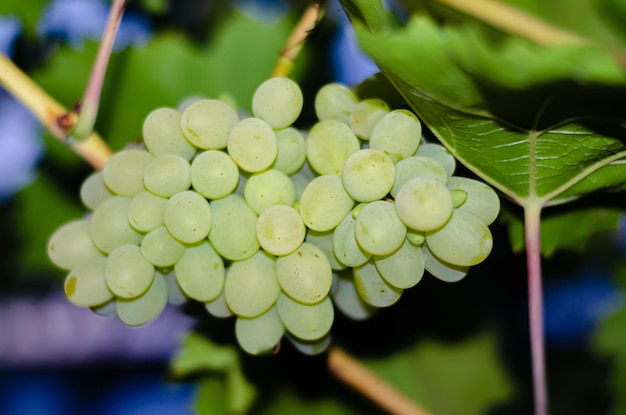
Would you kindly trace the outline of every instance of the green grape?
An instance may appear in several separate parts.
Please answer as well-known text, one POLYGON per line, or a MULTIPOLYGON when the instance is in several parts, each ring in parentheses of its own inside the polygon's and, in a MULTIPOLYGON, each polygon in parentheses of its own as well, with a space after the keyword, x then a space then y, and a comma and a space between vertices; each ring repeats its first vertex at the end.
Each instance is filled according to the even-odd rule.
POLYGON ((466 276, 469 270, 469 266, 459 266, 447 263, 436 257, 432 254, 427 245, 422 246, 425 270, 438 279, 447 282, 457 282, 466 276))
POLYGON ((376 312, 377 308, 365 302, 357 292, 353 276, 352 275, 352 270, 348 270, 350 271, 337 274, 331 296, 335 305, 340 311, 348 317, 354 320, 364 320, 370 317, 376 312))
POLYGON ((463 190, 459 189, 450 189, 450 191, 452 198, 453 202, 453 206, 455 209, 461 207, 467 200, 467 192, 463 190))
POLYGON ((302 167, 306 159, 306 146, 304 137, 297 129, 291 127, 276 131, 277 147, 278 145, 277 157, 271 167, 284 173, 290 175, 297 173, 302 167))
POLYGON ((240 176, 238 168, 229 155, 224 152, 216 150, 209 150, 198 154, 191 163, 191 183, 194 190, 208 199, 218 199, 226 196, 232 193, 238 185, 240 176))
POLYGON ((178 305, 183 304, 187 301, 187 298, 180 287, 176 278, 175 272, 171 269, 167 274, 163 274, 157 270, 155 274, 162 274, 164 277, 167 284, 168 292, 168 304, 178 305))
POLYGON ((314 304, 303 304, 291 299, 285 293, 280 293, 276 302, 276 306, 281 320, 288 332, 299 339, 312 341, 319 339, 326 335, 330 331, 334 318, 334 310, 330 297, 326 297, 321 301, 314 304))
POLYGON ((107 161, 103 170, 103 177, 105 185, 114 193, 121 196, 132 197, 139 192, 144 190, 143 179, 143 173, 145 168, 154 158, 149 152, 139 149, 126 149, 112 155, 107 161))
POLYGON ((168 199, 155 195, 148 191, 142 191, 133 197, 128 208, 128 219, 131 226, 138 231, 143 232, 148 232, 155 229, 164 224, 164 220, 163 216, 168 199))
POLYGON ((195 146, 201 149, 216 150, 225 148, 227 146, 228 136, 230 132, 240 119, 234 108, 222 101, 213 99, 203 99, 190 104, 183 112, 181 118, 181 129, 183 134, 188 141, 195 146))
POLYGON ((109 289, 105 280, 105 265, 107 261, 105 256, 101 255, 98 257, 85 258, 74 267, 65 279, 64 288, 65 293, 70 302, 76 305, 86 307, 91 307, 101 305, 110 301, 113 299, 113 294, 109 289))
POLYGON ((441 145, 434 143, 422 143, 419 147, 416 154, 418 156, 422 156, 427 157, 433 159, 439 163, 446 170, 447 176, 452 176, 456 168, 456 161, 454 157, 446 148, 441 145))
POLYGON ((416 231, 411 229, 407 229, 407 241, 413 245, 416 246, 422 246, 424 243, 426 239, 426 235, 424 232, 416 231))
POLYGON ((372 260, 366 263, 353 269, 354 284, 359 295, 366 303, 379 308, 391 306, 397 302, 403 293, 403 289, 395 287, 382 278, 372 260))
POLYGON ((229 155, 238 166, 243 170, 247 172, 253 173, 262 171, 270 167, 277 157, 278 148, 276 134, 266 122, 257 118, 247 118, 238 122, 229 134, 227 147, 229 155))
POLYGON ((243 260, 252 256, 259 250, 259 243, 257 237, 256 225, 258 217, 241 196, 237 194, 232 194, 224 198, 210 202, 213 215, 213 222, 211 230, 209 234, 209 239, 212 245, 219 254, 226 259, 233 261, 243 260))
POLYGON ((231 311, 238 316, 252 318, 260 315, 269 309, 275 302, 280 292, 280 287, 277 280, 276 271, 276 258, 263 251, 259 250, 256 254, 245 260, 232 262, 227 272, 224 290, 225 300, 231 311))
POLYGON ((377 201, 365 204, 360 211, 356 219, 355 230, 355 236, 358 243, 364 250, 374 255, 387 255, 393 252, 401 246, 406 237, 407 229, 398 216, 393 204, 386 201, 377 201))
POLYGON ((452 197, 449 190, 442 183, 435 179, 418 177, 408 180, 398 191, 395 198, 395 205, 398 216, 407 227, 419 231, 433 231, 438 229, 445 225, 452 215, 453 207, 452 197))
POLYGON ((344 85, 336 83, 331 83, 325 85, 319 89, 315 97, 314 104, 314 108, 318 119, 322 121, 327 120, 336 120, 348 124, 350 119, 350 114, 358 102, 358 98, 354 92, 344 85))
POLYGON ((235 332, 237 340, 242 349, 248 353, 254 355, 258 355, 271 352, 277 345, 284 334, 285 330, 277 312, 276 307, 272 307, 264 313, 254 318, 237 317, 235 324, 235 332))
POLYGON ((191 185, 191 167, 188 161, 178 155, 170 154, 155 157, 146 167, 144 171, 144 182, 145 188, 154 194, 163 197, 170 197, 178 193, 188 190, 191 185))
POLYGON ((108 253, 119 246, 127 244, 139 244, 143 236, 131 227, 128 218, 131 199, 119 196, 113 196, 100 204, 91 217, 90 226, 90 233, 94 244, 103 252, 108 253))
POLYGON ((82 203, 89 209, 94 210, 105 200, 114 195, 105 185, 102 171, 95 171, 86 178, 83 182, 80 189, 80 198, 82 203))
POLYGON ((167 202, 164 213, 164 222, 165 226, 172 236, 183 243, 194 243, 203 239, 208 235, 212 225, 212 213, 209 203, 204 197, 193 191, 183 191, 171 197, 167 202))
POLYGON ((75 267, 84 260, 94 257, 98 257, 102 255, 94 243, 90 235, 90 223, 89 219, 76 219, 64 224, 55 231, 48 241, 47 248, 48 256, 53 263, 61 269, 69 271, 75 267))
POLYGON ((357 137, 363 140, 369 140, 373 130, 376 125, 383 117, 389 113, 390 109, 386 102, 377 98, 368 98, 357 103, 352 110, 350 115, 349 124, 350 127, 357 137))
POLYGON ((360 149, 360 144, 358 139, 346 124, 336 120, 327 120, 317 122, 310 130, 306 140, 306 157, 311 168, 321 175, 340 175, 346 160, 354 153, 360 149))
POLYGON ((124 298, 136 298, 148 289, 154 279, 155 271, 154 266, 143 257, 140 247, 136 245, 122 245, 111 252, 108 257, 105 268, 105 277, 108 288, 117 296, 124 298))
POLYGON ((347 214, 339 225, 335 228, 333 238, 333 251, 339 262, 348 267, 353 267, 361 265, 368 261, 371 256, 371 254, 363 249, 357 242, 355 233, 356 223, 355 215, 356 210, 362 208, 363 205, 358 205, 356 209, 347 214))
POLYGON ((305 163, 298 173, 290 176, 291 181, 294 185, 296 193, 296 200, 300 200, 302 194, 308 183, 316 177, 314 173, 310 169, 309 165, 305 161, 305 163))
POLYGON ((162 274, 157 273, 152 283, 146 292, 136 298, 130 299, 118 298, 116 302, 116 311, 119 319, 126 325, 135 327, 144 325, 152 321, 158 317, 166 307, 168 299, 168 286, 162 274))
POLYGON ((374 263, 380 275, 387 282, 397 288, 406 289, 415 286, 422 278, 424 271, 424 259, 421 247, 415 246, 405 239, 401 247, 397 250, 390 254, 382 256, 373 256, 374 263))
POLYGON ((413 157, 410 157, 400 161, 395 165, 395 181, 390 193, 395 198, 399 190, 408 180, 419 177, 434 179, 446 185, 448 178, 446 171, 437 161, 427 157, 417 156, 413 157))
POLYGON ((265 251, 278 256, 290 254, 298 248, 304 240, 306 232, 305 226, 297 210, 289 206, 281 205, 275 205, 262 212, 257 221, 256 228, 256 235, 260 245, 265 251))
POLYGON ((300 214, 306 226, 311 229, 318 231, 326 231, 335 228, 352 208, 355 203, 343 187, 341 179, 337 176, 331 175, 324 175, 315 178, 306 186, 301 196, 299 203, 300 214))
POLYGON ((332 335, 328 334, 319 339, 308 341, 300 339, 290 335, 288 332, 285 336, 294 347, 298 351, 306 355, 317 355, 327 350, 331 343, 331 336, 332 335))
POLYGON ((329 261, 321 250, 316 246, 310 243, 305 242, 295 251, 288 255, 279 257, 276 261, 276 273, 280 286, 284 292, 297 301, 305 304, 317 303, 327 296, 330 291, 332 284, 332 272, 329 261))
POLYGON ((223 290, 226 274, 223 260, 206 239, 205 240, 193 245, 186 247, 179 261, 175 264, 174 271, 179 285, 182 290, 188 297, 198 301, 205 302, 215 300, 223 290))
POLYGON ((426 238, 426 242, 431 252, 440 259, 448 263, 461 266, 470 266, 475 265, 483 261, 489 254, 493 245, 493 239, 488 227, 479 219, 470 213, 459 209, 455 209, 448 223, 442 228, 433 233, 427 234, 426 238))
POLYGON ((331 230, 322 232, 309 229, 306 233, 305 241, 316 246, 324 253, 330 264, 332 270, 337 271, 347 268, 340 262, 339 262, 333 250, 333 244, 334 232, 331 230))
POLYGON ((448 189, 452 190, 461 190, 465 192, 467 197, 459 209, 472 214, 482 221, 486 225, 491 224, 498 216, 500 208, 500 202, 497 194, 491 187, 479 181, 462 177, 450 177, 448 181, 448 189))
POLYGON ((216 299, 206 302, 205 303, 205 307, 208 313, 213 316, 219 318, 225 318, 232 317, 233 315, 232 311, 229 309, 225 299, 224 290, 220 294, 216 299))
POLYGON ((296 191, 292 181, 287 175, 277 170, 270 169, 263 172, 254 174, 249 177, 244 188, 244 197, 249 206, 259 215, 268 208, 275 205, 285 205, 290 206, 294 204, 296 200, 296 191))
POLYGON ((252 98, 252 109, 254 116, 265 121, 274 129, 279 130, 290 126, 299 116, 303 107, 303 97, 302 92, 297 83, 290 79, 285 77, 274 77, 263 82, 255 91, 252 98))
POLYGON ((144 257, 154 266, 164 268, 173 266, 181 257, 186 249, 184 245, 172 237, 163 225, 151 231, 145 235, 141 244, 141 251, 144 257))
POLYGON ((369 143, 369 148, 377 149, 385 153, 396 163, 401 160, 415 155, 420 144, 422 131, 421 124, 415 115, 407 110, 401 109, 389 112, 377 123, 372 131, 369 143))
POLYGON ((92 312, 97 315, 103 317, 110 317, 116 314, 116 301, 112 300, 108 302, 101 305, 96 306, 92 307, 89 307, 92 312))
POLYGON ((157 156, 165 154, 176 154, 190 161, 195 154, 196 148, 186 140, 181 129, 181 114, 177 110, 170 108, 158 108, 151 112, 146 118, 143 124, 143 140, 147 149, 152 155, 157 156))
POLYGON ((344 166, 341 175, 343 185, 349 195, 358 202, 369 202, 382 199, 388 194, 394 184, 395 176, 395 169, 392 159, 386 154, 379 150, 369 148, 357 151, 349 157, 344 166))

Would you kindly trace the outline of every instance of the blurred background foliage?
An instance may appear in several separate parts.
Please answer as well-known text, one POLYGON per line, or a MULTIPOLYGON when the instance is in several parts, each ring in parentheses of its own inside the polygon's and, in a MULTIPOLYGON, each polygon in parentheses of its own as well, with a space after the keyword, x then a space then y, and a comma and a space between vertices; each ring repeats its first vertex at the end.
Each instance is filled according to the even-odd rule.
MULTIPOLYGON (((0 89, 0 219, 2 234, 0 253, 4 271, 0 281, 0 406, 5 414, 224 414, 249 407, 252 414, 378 414, 382 411, 328 373, 324 356, 304 357, 286 344, 277 356, 251 357, 237 351, 232 321, 211 319, 198 303, 174 306, 147 327, 131 329, 68 305, 60 296, 64 273, 53 267, 46 257, 46 240, 57 226, 84 213, 78 197, 79 186, 92 169, 65 146, 46 134, 36 120, 0 89), (192 327, 205 336, 186 336, 192 327)), ((492 227, 496 247, 486 262, 473 268, 465 279, 452 285, 427 276, 394 306, 361 323, 337 315, 332 340, 411 398, 438 414, 527 414, 532 412, 525 258, 508 240, 520 227, 504 220, 507 216, 519 219, 521 213, 505 201, 504 218, 492 227)), ((177 106, 187 97, 228 95, 246 112, 255 87, 269 75, 290 32, 308 2, 280 0, 138 0, 129 2, 106 78, 96 128, 115 151, 140 138, 144 115, 158 106, 177 106)), ((583 220, 596 224, 596 233, 565 247, 554 241, 544 264, 548 377, 553 414, 626 414, 626 309, 622 298, 626 281, 626 228, 593 212, 583 220)), ((3 0, 0 4, 0 48, 51 95, 70 109, 83 94, 110 3, 98 0, 3 0)), ((358 53, 348 23, 338 2, 328 2, 325 16, 308 41, 293 73, 305 93, 305 110, 297 125, 305 129, 315 120, 312 106, 315 90, 329 81, 358 84, 377 71, 372 63, 358 53)), ((626 9, 620 0, 511 0, 507 1, 545 19, 604 41, 624 44, 626 9)), ((442 9, 432 2, 408 0, 393 2, 393 8, 404 16, 416 6, 442 9)), ((592 199, 591 206, 623 211, 623 201, 612 197, 592 199)), ((545 234, 569 233, 571 220, 545 234)), ((448 11, 437 15, 453 20, 462 18, 448 11)))

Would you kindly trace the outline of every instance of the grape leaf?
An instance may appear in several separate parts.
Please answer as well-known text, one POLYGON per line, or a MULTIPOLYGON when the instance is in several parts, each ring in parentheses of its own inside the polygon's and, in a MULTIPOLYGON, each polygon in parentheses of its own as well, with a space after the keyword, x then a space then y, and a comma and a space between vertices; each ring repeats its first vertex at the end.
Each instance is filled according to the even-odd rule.
MULTIPOLYGON (((618 122, 607 120, 597 121, 597 108, 623 108, 626 103, 626 85, 616 73, 614 60, 604 59, 614 66, 578 65, 567 72, 549 73, 549 63, 556 54, 564 58, 572 54, 572 46, 544 48, 522 42, 514 44, 516 48, 526 45, 527 52, 542 63, 520 71, 538 83, 531 89, 516 90, 495 84, 457 63, 454 52, 477 44, 470 36, 465 36, 470 28, 439 27, 427 18, 416 16, 402 29, 384 30, 378 36, 353 18, 356 34, 362 48, 370 55, 434 134, 464 165, 522 206, 532 203, 540 205, 556 204, 608 186, 621 186, 626 180, 626 153, 624 115, 609 113, 613 118, 619 117, 618 122), (616 85, 617 93, 605 98, 593 85, 572 90, 574 82, 597 83, 608 79, 616 85), (572 97, 575 91, 591 101, 585 103, 572 97), (566 84, 544 83, 558 79, 566 84), (605 175, 605 167, 612 171, 605 175)), ((586 63, 596 59, 596 51, 581 45, 574 53, 576 59, 586 63)), ((488 53, 506 56, 512 49, 500 44, 498 49, 488 53)), ((507 64, 497 70, 513 72, 507 64)))

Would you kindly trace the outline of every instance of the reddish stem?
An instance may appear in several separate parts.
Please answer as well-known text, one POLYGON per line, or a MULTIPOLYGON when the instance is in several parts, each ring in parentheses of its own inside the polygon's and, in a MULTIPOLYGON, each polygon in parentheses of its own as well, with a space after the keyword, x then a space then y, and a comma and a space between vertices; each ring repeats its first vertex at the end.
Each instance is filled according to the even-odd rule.
POLYGON ((543 308, 540 243, 540 223, 541 205, 531 203, 525 207, 525 230, 528 276, 529 314, 530 334, 535 410, 535 415, 547 415, 548 400, 545 361, 543 325, 543 308))

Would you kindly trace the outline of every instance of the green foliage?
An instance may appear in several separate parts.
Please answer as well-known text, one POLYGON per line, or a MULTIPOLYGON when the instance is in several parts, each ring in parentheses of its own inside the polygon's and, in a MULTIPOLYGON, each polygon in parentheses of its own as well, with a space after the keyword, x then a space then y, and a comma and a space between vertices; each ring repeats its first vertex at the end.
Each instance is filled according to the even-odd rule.
POLYGON ((49 0, 31 0, 27 1, 15 0, 3 0, 0 4, 0 15, 12 15, 17 17, 22 24, 23 30, 30 36, 34 36, 35 32, 36 26, 41 16, 44 7, 48 4, 49 0))

